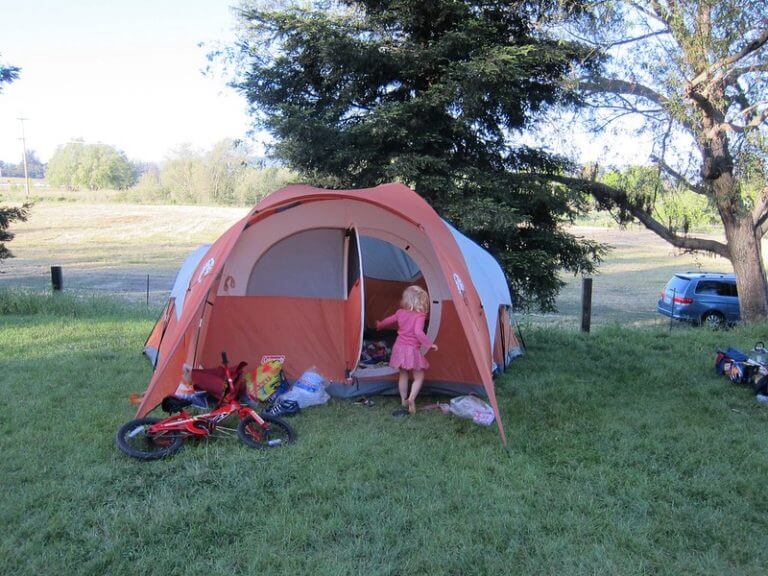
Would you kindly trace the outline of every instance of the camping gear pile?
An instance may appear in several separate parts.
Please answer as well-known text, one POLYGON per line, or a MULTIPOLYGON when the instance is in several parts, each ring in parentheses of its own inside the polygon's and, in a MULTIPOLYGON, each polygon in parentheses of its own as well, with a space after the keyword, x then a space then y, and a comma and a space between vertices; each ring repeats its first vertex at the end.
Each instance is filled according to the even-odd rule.
POLYGON ((292 416, 299 413, 301 409, 323 404, 331 398, 325 390, 326 383, 325 379, 314 366, 307 369, 292 385, 285 377, 283 370, 286 356, 269 355, 263 357, 257 370, 246 375, 246 385, 249 397, 252 401, 264 403, 266 407, 263 413, 272 416, 292 416))
POLYGON ((391 348, 385 340, 363 340, 363 350, 360 359, 359 366, 363 368, 374 366, 384 366, 388 364, 391 354, 391 348))
MULTIPOLYGON (((246 363, 242 361, 235 371, 243 374, 241 388, 237 394, 243 403, 254 407, 262 403, 265 407, 262 413, 274 417, 296 415, 301 409, 327 402, 331 398, 325 390, 326 382, 314 366, 307 370, 292 385, 286 378, 283 370, 285 355, 264 355, 257 369, 245 372, 246 363)), ((221 397, 224 378, 221 366, 216 368, 184 369, 181 383, 174 394, 165 398, 163 404, 184 402, 184 406, 190 405, 205 410, 211 410, 221 397)))
POLYGON ((717 374, 726 376, 731 382, 747 386, 755 392, 757 400, 762 403, 768 403, 768 352, 762 342, 757 342, 754 348, 747 354, 735 348, 730 347, 724 350, 717 349, 715 368, 717 374))
MULTIPOLYGON (((192 405, 192 400, 173 395, 167 396, 161 402, 163 410, 170 415, 164 418, 144 417, 132 420, 120 427, 116 436, 116 443, 119 449, 129 456, 142 460, 154 460, 169 456, 179 450, 186 439, 211 437, 224 430, 220 424, 236 414, 239 420, 236 430, 237 437, 249 447, 259 449, 272 448, 289 444, 295 440, 295 432, 289 424, 277 417, 259 413, 242 399, 246 397, 243 372, 247 362, 240 362, 234 370, 230 368, 226 352, 221 352, 222 363, 217 368, 189 370, 189 382, 195 391, 207 395, 209 402, 214 404, 211 409, 199 414, 189 413, 184 409, 192 405)), ((223 436, 231 437, 231 428, 223 436)))

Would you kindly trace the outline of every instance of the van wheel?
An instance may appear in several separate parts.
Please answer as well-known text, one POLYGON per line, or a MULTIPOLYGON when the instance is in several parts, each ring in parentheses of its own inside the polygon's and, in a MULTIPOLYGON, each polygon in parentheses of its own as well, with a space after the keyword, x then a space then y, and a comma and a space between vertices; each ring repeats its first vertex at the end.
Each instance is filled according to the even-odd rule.
POLYGON ((702 325, 706 326, 714 330, 720 329, 726 327, 725 318, 721 312, 711 311, 704 314, 702 318, 702 325))

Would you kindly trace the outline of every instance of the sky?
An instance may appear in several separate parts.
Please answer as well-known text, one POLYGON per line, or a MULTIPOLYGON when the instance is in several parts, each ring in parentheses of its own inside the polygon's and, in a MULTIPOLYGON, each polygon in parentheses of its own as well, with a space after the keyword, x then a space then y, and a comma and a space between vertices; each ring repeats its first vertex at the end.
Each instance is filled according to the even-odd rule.
MULTIPOLYGON (((228 86, 222 74, 212 77, 203 76, 207 52, 218 43, 230 41, 234 36, 233 0, 110 0, 98 1, 70 0, 0 0, 0 60, 22 68, 19 80, 5 87, 0 97, 0 160, 17 161, 21 156, 21 128, 17 117, 26 117, 25 129, 28 149, 36 150, 43 161, 47 161, 57 146, 74 139, 111 144, 125 151, 134 160, 161 161, 169 150, 184 142, 205 149, 224 137, 244 138, 250 126, 245 100, 228 86)), ((257 136, 253 151, 261 152, 257 136)))
MULTIPOLYGON (((184 142, 203 149, 226 137, 248 139, 255 154, 263 154, 267 135, 263 132, 250 139, 246 136, 251 124, 244 98, 226 85, 228 79, 221 73, 206 77, 202 72, 208 63, 205 55, 218 45, 229 43, 234 37, 235 16, 230 6, 238 0, 0 0, 0 60, 22 68, 20 78, 6 87, 0 97, 0 160, 17 163, 21 157, 21 126, 17 118, 24 117, 28 150, 35 150, 42 161, 47 161, 58 146, 74 139, 115 145, 135 161, 161 162, 171 150, 184 142)), ((649 162, 650 142, 627 135, 596 137, 574 123, 543 130, 548 142, 538 140, 542 133, 521 135, 524 143, 568 155, 584 163, 599 161, 602 166, 649 162)))

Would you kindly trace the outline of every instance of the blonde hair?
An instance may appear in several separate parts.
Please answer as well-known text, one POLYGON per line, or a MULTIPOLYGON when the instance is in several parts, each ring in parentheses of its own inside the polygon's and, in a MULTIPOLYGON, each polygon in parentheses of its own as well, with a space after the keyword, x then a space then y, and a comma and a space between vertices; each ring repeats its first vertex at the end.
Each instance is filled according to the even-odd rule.
POLYGON ((427 292, 419 286, 415 285, 412 285, 404 290, 402 297, 402 303, 407 309, 423 313, 427 313, 429 309, 429 297, 427 292))

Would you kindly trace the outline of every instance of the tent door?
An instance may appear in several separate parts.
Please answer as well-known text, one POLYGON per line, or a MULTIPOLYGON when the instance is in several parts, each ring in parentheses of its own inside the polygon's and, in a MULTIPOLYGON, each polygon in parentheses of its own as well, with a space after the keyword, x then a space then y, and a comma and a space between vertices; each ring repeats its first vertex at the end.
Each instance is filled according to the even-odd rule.
POLYGON ((346 374, 349 378, 357 365, 362 349, 364 321, 364 289, 362 263, 359 234, 356 228, 347 229, 345 240, 345 266, 347 281, 347 296, 345 306, 345 364, 346 374))

